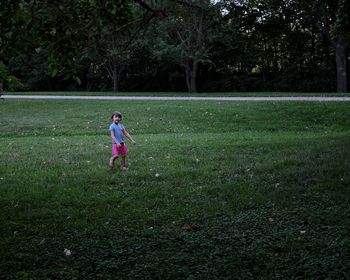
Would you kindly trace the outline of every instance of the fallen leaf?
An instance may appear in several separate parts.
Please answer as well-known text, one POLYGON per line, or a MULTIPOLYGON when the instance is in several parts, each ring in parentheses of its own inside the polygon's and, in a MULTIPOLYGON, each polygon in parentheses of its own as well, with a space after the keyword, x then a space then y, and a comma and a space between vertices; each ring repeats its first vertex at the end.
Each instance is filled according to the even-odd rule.
POLYGON ((64 250, 64 254, 67 256, 71 256, 71 250, 65 248, 64 250))
POLYGON ((189 232, 193 230, 193 227, 187 224, 185 224, 181 226, 180 229, 182 231, 184 231, 189 232))

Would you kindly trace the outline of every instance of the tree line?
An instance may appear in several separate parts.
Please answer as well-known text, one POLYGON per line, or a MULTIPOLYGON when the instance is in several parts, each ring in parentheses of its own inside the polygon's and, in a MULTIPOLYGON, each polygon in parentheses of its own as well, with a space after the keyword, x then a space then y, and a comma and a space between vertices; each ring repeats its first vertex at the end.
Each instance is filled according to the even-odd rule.
POLYGON ((199 92, 248 91, 346 92, 349 79, 347 74, 348 54, 347 50, 350 40, 350 1, 344 0, 174 0, 2 0, 0 6, 0 86, 6 90, 29 91, 77 90, 90 91, 178 91, 199 92))

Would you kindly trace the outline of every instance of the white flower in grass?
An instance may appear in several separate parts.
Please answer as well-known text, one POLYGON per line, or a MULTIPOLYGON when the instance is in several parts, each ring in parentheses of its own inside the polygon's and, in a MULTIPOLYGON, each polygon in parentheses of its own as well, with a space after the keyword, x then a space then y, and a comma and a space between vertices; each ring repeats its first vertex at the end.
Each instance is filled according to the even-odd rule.
POLYGON ((64 250, 64 254, 67 256, 71 256, 71 250, 65 248, 64 250))
POLYGON ((305 234, 307 232, 304 230, 300 230, 300 234, 305 234))
POLYGON ((160 175, 161 174, 157 173, 156 172, 155 177, 159 177, 160 175))

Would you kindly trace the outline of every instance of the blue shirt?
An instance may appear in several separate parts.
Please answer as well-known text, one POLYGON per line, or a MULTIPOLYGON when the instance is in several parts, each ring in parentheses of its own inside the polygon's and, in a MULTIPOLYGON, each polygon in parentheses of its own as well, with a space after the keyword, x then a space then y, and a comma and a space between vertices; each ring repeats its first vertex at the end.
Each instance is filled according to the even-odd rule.
MULTIPOLYGON (((123 134, 123 130, 125 129, 123 125, 122 124, 118 124, 112 123, 109 128, 109 131, 113 131, 115 137, 119 143, 124 143, 123 134)), ((112 143, 116 144, 113 138, 112 143)))

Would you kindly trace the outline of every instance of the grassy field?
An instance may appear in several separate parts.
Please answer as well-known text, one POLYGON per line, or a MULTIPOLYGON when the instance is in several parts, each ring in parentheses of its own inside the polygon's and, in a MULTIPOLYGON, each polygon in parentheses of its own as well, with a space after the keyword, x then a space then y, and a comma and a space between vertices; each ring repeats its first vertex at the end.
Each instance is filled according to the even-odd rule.
POLYGON ((0 279, 346 279, 350 273, 350 102, 317 103, 299 102, 214 102, 204 101, 186 102, 170 101, 80 101, 2 100, 0 107, 0 279), (128 171, 123 173, 118 170, 109 171, 110 141, 108 129, 111 111, 122 111, 125 126, 138 142, 135 146, 129 145, 128 171))
POLYGON ((179 92, 117 92, 119 93, 112 92, 96 91, 98 92, 84 91, 79 91, 75 92, 69 91, 58 91, 56 92, 52 91, 48 92, 43 91, 39 92, 7 92, 3 94, 10 95, 53 95, 76 96, 140 96, 178 96, 213 97, 217 97, 221 96, 226 97, 251 97, 255 96, 262 97, 275 97, 306 96, 339 97, 345 97, 350 95, 347 93, 325 92, 326 93, 314 92, 274 92, 201 92, 197 93, 179 92))

